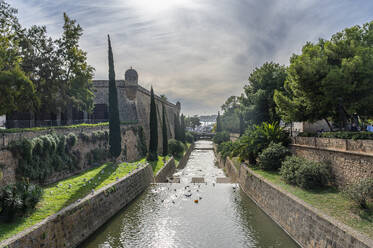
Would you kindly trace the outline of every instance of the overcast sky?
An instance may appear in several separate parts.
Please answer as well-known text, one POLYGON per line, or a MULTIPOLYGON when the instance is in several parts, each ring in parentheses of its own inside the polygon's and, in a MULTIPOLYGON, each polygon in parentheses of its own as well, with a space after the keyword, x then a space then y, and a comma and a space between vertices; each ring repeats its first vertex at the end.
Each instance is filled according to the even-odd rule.
POLYGON ((108 79, 106 34, 111 34, 117 79, 123 79, 125 71, 131 66, 138 71, 140 84, 147 88, 152 84, 157 94, 165 94, 172 102, 181 101, 182 111, 187 114, 215 114, 228 96, 240 95, 250 73, 256 67, 267 61, 273 61, 287 65, 291 54, 298 53, 306 41, 317 41, 320 37, 329 39, 332 34, 350 26, 359 25, 373 20, 373 0, 367 0, 13 0, 7 2, 19 10, 19 18, 23 26, 46 25, 50 35, 55 38, 61 35, 64 11, 84 28, 84 34, 81 41, 81 47, 88 52, 88 61, 95 69, 95 79, 108 79))

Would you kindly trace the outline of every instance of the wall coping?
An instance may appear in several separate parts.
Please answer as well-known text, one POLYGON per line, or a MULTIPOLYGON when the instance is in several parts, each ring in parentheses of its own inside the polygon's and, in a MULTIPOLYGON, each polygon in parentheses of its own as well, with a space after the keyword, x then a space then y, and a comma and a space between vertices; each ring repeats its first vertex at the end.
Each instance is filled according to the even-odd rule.
MULTIPOLYGON (((252 169, 248 168, 246 164, 241 164, 241 167, 247 171, 253 176, 265 183, 272 188, 282 194, 301 205, 309 211, 314 213, 327 222, 343 231, 351 236, 360 242, 368 246, 369 247, 373 247, 373 240, 366 235, 344 224, 324 213, 318 209, 305 202, 294 195, 278 186, 273 184, 269 181, 260 175, 256 174, 252 169)), ((276 220, 272 218, 272 216, 268 214, 271 218, 287 232, 285 228, 276 220)), ((245 188, 241 187, 246 194, 250 196, 244 189, 245 188)), ((256 204, 262 208, 257 202, 253 199, 256 204)), ((296 240, 290 233, 289 235, 295 240, 296 240)))
POLYGON ((320 147, 314 146, 305 145, 295 144, 290 144, 290 146, 297 147, 306 148, 316 150, 320 150, 332 152, 338 152, 347 154, 351 155, 362 156, 372 157, 373 159, 373 155, 372 153, 360 152, 345 150, 333 148, 320 147))
POLYGON ((5 247, 28 235, 32 232, 36 230, 50 222, 55 221, 61 216, 66 215, 68 212, 85 204, 93 198, 105 193, 105 191, 114 186, 121 183, 129 178, 133 176, 140 171, 145 170, 151 165, 149 164, 145 164, 136 169, 131 173, 128 174, 117 181, 107 185, 104 187, 94 192, 87 195, 83 199, 78 200, 66 207, 54 214, 49 216, 38 223, 18 233, 11 237, 0 242, 0 247, 5 247))

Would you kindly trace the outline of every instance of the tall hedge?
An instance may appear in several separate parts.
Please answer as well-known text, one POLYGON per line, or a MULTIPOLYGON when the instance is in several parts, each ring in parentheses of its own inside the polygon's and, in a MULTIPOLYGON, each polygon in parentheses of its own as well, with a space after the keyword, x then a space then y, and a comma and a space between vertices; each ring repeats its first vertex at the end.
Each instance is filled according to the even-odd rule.
POLYGON ((186 130, 185 121, 185 117, 182 113, 181 117, 180 132, 180 141, 184 143, 186 142, 186 130))
POLYGON ((180 123, 179 116, 176 114, 174 114, 174 128, 175 138, 176 140, 181 141, 180 123))
POLYGON ((158 160, 157 152, 158 146, 158 133, 157 118, 157 114, 155 100, 153 88, 151 88, 151 93, 150 112, 150 137, 149 150, 147 158, 148 161, 154 161, 158 160))
POLYGON ((108 34, 108 45, 109 49, 108 53, 109 67, 109 137, 110 153, 113 158, 117 158, 121 152, 121 142, 120 125, 118 105, 117 92, 115 78, 114 63, 112 49, 111 44, 110 37, 108 34))
POLYGON ((162 109, 162 131, 163 149, 163 156, 166 156, 168 153, 168 140, 167 129, 166 114, 165 107, 163 104, 162 109))

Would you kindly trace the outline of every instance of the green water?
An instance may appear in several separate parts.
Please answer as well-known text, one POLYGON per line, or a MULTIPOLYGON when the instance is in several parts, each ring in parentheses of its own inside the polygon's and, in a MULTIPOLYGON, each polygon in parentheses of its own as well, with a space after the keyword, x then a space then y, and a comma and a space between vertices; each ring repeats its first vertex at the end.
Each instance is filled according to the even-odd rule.
POLYGON ((181 179, 181 184, 157 184, 150 187, 132 203, 120 212, 84 242, 80 247, 91 248, 128 247, 154 247, 164 248, 173 247, 177 248, 188 247, 233 247, 282 247, 287 248, 298 247, 296 243, 243 193, 236 184, 214 184, 216 177, 221 177, 225 174, 215 166, 215 159, 213 151, 198 150, 199 147, 210 147, 212 143, 200 140, 197 144, 197 150, 193 151, 185 169, 176 173, 181 179), (207 184, 191 184, 191 177, 204 177, 207 184), (198 199, 198 203, 193 202, 198 199))

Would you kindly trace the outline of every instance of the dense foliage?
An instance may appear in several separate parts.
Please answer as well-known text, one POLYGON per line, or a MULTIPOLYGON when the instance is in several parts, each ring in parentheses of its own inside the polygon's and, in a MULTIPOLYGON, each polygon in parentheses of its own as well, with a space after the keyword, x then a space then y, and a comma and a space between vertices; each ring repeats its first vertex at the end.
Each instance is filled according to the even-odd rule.
POLYGON ((286 76, 286 70, 284 66, 271 62, 266 62, 261 67, 255 68, 249 77, 249 83, 244 88, 245 95, 240 98, 241 106, 246 121, 252 124, 260 124, 263 122, 279 122, 280 118, 276 111, 276 105, 273 99, 274 91, 276 90, 282 92, 286 76))
POLYGON ((328 185, 332 181, 332 177, 329 163, 315 162, 301 158, 291 157, 287 157, 283 163, 281 169, 281 174, 283 178, 286 182, 291 184, 295 184, 300 187, 306 189, 315 189, 324 187, 328 185))
POLYGON ((373 179, 369 178, 366 178, 355 184, 349 185, 344 189, 344 192, 349 198, 357 203, 360 208, 366 209, 368 208, 367 204, 367 200, 373 197, 373 179))
POLYGON ((180 141, 184 143, 186 142, 186 130, 185 117, 182 113, 180 120, 180 141))
POLYGON ((179 116, 176 114, 174 114, 174 135, 175 133, 174 137, 176 140, 181 141, 182 136, 181 131, 182 133, 181 129, 181 125, 179 116))
POLYGON ((290 142, 289 136, 287 132, 281 127, 276 123, 262 123, 262 125, 250 126, 246 129, 245 133, 236 141, 233 147, 232 155, 240 157, 241 160, 248 160, 252 164, 256 164, 256 160, 259 154, 272 142, 281 144, 287 146, 290 142))
POLYGON ((217 150, 220 154, 223 159, 226 159, 227 157, 231 157, 233 148, 233 142, 231 141, 225 141, 227 142, 223 142, 218 145, 218 149, 217 150))
POLYGON ((331 120, 340 127, 345 128, 347 119, 355 112, 362 118, 368 118, 373 116, 373 78, 373 39, 371 38, 373 34, 373 21, 360 26, 354 26, 346 29, 333 35, 330 40, 321 39, 315 44, 309 42, 303 47, 301 55, 293 55, 290 60, 290 64, 285 85, 286 92, 276 91, 275 96, 275 101, 278 106, 279 113, 284 120, 289 121, 315 121, 323 119, 327 120, 331 120))
POLYGON ((87 55, 78 45, 83 32, 82 27, 64 13, 64 23, 62 36, 55 40, 49 37, 45 26, 32 26, 27 29, 21 27, 17 17, 17 10, 2 0, 0 6, 0 81, 0 115, 18 111, 32 111, 36 113, 41 110, 55 113, 59 110, 64 111, 72 106, 77 109, 89 111, 93 109, 93 97, 91 81, 94 69, 87 62, 87 55))
POLYGON ((261 169, 265 170, 274 171, 279 169, 286 156, 290 155, 290 153, 288 149, 281 144, 279 143, 275 143, 271 142, 268 147, 263 150, 258 156, 259 162, 258 164, 261 169))
POLYGON ((216 133, 222 132, 223 131, 221 121, 220 112, 218 112, 218 115, 216 119, 216 133))
POLYGON ((222 143, 230 140, 230 136, 228 132, 224 131, 222 132, 218 132, 214 135, 213 140, 214 143, 219 145, 220 144, 222 143))
POLYGON ((4 187, 0 190, 0 216, 4 217, 6 221, 13 221, 14 217, 23 215, 35 208, 36 205, 39 201, 42 195, 43 191, 41 187, 31 183, 27 180, 14 184, 11 184, 4 187))
POLYGON ((147 154, 147 148, 145 134, 142 126, 138 126, 137 133, 138 138, 137 147, 140 153, 141 157, 146 156, 147 154))
POLYGON ((185 149, 185 147, 183 143, 182 142, 175 139, 170 139, 168 143, 169 148, 168 146, 169 154, 170 154, 175 157, 180 157, 182 156, 185 149))
POLYGON ((153 88, 151 88, 151 92, 150 111, 150 119, 149 117, 150 123, 149 122, 150 132, 150 136, 149 149, 147 157, 148 162, 149 161, 154 161, 158 160, 158 153, 157 155, 158 147, 158 129, 157 112, 153 88))
POLYGON ((194 143, 194 137, 192 133, 190 132, 186 132, 186 138, 185 138, 187 143, 194 143))
POLYGON ((77 138, 75 134, 71 133, 70 134, 58 136, 59 135, 53 134, 44 135, 30 139, 24 139, 18 140, 10 145, 10 148, 13 154, 18 160, 17 174, 22 177, 29 178, 36 181, 42 182, 49 176, 55 172, 62 171, 67 169, 72 171, 76 169, 80 160, 80 155, 79 151, 72 151, 72 147, 76 144, 77 138))
POLYGON ((117 158, 121 153, 121 142, 120 123, 118 106, 117 91, 115 79, 114 63, 112 50, 111 43, 109 35, 108 36, 108 52, 109 74, 109 139, 110 153, 113 158, 117 158))

